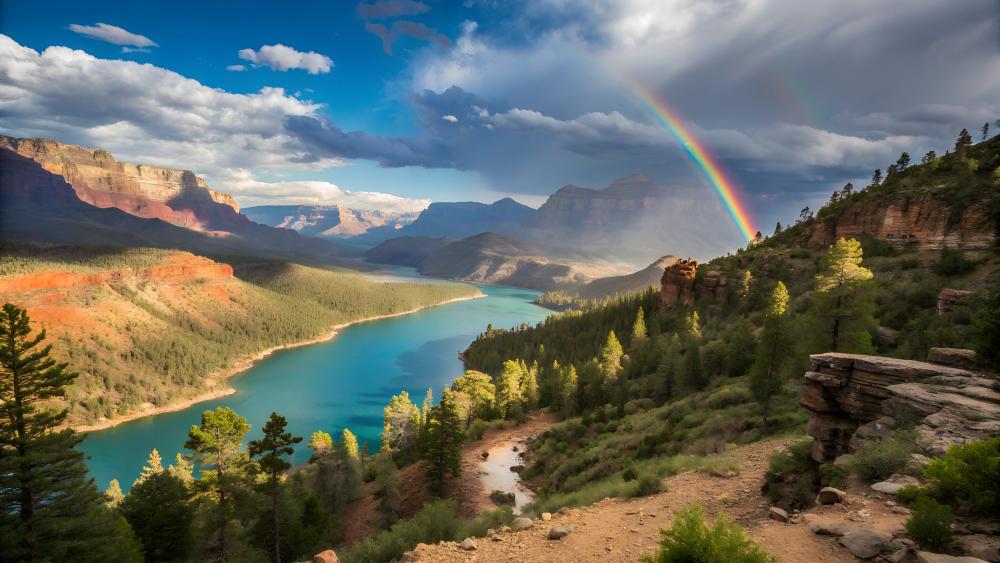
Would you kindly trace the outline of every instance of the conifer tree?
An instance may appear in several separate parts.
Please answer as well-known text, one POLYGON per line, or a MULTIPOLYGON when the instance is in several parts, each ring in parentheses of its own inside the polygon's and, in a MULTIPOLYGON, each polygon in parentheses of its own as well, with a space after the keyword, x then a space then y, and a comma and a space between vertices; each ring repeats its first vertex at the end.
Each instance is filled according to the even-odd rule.
POLYGON ((976 351, 977 360, 989 368, 996 370, 1000 368, 1000 317, 1000 288, 994 288, 988 296, 980 311, 973 319, 973 346, 976 351))
POLYGON ((988 140, 987 139, 990 126, 988 122, 987 122, 985 123, 984 123, 981 129, 982 137, 982 141, 988 140))
POLYGON ((425 393, 420 413, 420 418, 418 428, 418 435, 417 440, 421 453, 426 449, 428 434, 430 423, 430 413, 433 406, 433 394, 432 390, 429 386, 425 393))
POLYGON ((164 470, 161 457, 157 449, 153 448, 150 453, 147 459, 146 464, 142 469, 138 477, 132 486, 134 487, 145 479, 152 475, 160 473, 164 470))
POLYGON ((121 512, 132 527, 144 546, 146 561, 154 562, 183 561, 189 558, 193 543, 192 528, 194 517, 194 508, 189 502, 190 494, 186 485, 176 473, 168 470, 163 472, 153 473, 135 484, 120 505, 121 512))
POLYGON ((780 234, 782 231, 782 226, 780 220, 778 223, 777 221, 773 234, 776 235, 780 234))
POLYGON ((104 490, 105 502, 109 508, 117 508, 124 498, 124 494, 117 479, 110 479, 108 487, 104 490))
POLYGON ((240 416, 228 407, 217 407, 215 411, 207 410, 202 413, 200 425, 192 425, 184 447, 193 452, 194 457, 203 468, 202 479, 216 496, 218 517, 217 522, 219 554, 224 561, 228 556, 228 547, 226 533, 230 507, 229 502, 239 483, 239 465, 241 460, 245 458, 242 451, 242 443, 250 427, 245 418, 240 416))
POLYGON ((496 388, 490 376, 480 372, 469 370, 462 376, 454 380, 452 384, 452 392, 460 393, 468 397, 468 409, 465 420, 466 428, 475 418, 489 419, 493 413, 496 396, 496 388))
POLYGON ((264 437, 259 440, 251 441, 248 446, 249 455, 253 458, 259 458, 258 462, 268 479, 267 487, 270 495, 271 507, 273 558, 274 563, 280 563, 281 559, 280 538, 280 529, 278 499, 279 486, 283 475, 292 465, 283 458, 294 454, 294 445, 301 442, 303 438, 295 436, 286 431, 287 423, 286 419, 273 411, 270 417, 263 427, 264 437))
POLYGON ((539 395, 538 382, 538 365, 535 361, 530 368, 526 367, 521 361, 521 374, 520 387, 522 391, 522 400, 526 409, 531 410, 537 408, 539 395))
POLYGON ((813 316, 818 322, 819 333, 826 341, 825 345, 829 351, 868 353, 873 351, 869 331, 875 324, 872 316, 874 309, 871 287, 872 272, 861 265, 863 258, 863 250, 858 240, 840 238, 829 250, 822 260, 816 280, 816 293, 813 306, 813 316))
POLYGON ((311 435, 307 446, 314 452, 313 455, 318 456, 327 451, 331 450, 333 447, 333 441, 332 437, 329 433, 322 431, 314 431, 311 435))
POLYGON ((182 482, 187 487, 191 485, 194 481, 193 472, 193 465, 189 459, 182 454, 178 453, 175 458, 175 463, 171 465, 167 468, 167 471, 182 482))
POLYGON ((921 163, 926 165, 930 163, 936 159, 936 151, 930 150, 921 158, 921 163))
POLYGON ((516 360, 508 360, 504 362, 502 371, 496 382, 496 405, 501 414, 505 419, 510 417, 513 407, 521 402, 523 398, 522 391, 520 385, 522 379, 521 374, 521 366, 516 360))
POLYGON ((693 311, 686 319, 686 338, 689 340, 700 340, 702 336, 699 313, 697 311, 693 311))
POLYGON ((613 330, 610 330, 600 354, 599 362, 605 380, 612 379, 618 376, 621 370, 621 360, 624 353, 620 343, 617 338, 613 330))
POLYGON ((685 387, 690 390, 699 390, 704 389, 708 382, 701 360, 700 343, 696 339, 689 337, 685 346, 684 361, 683 367, 685 387))
POLYGON ((643 308, 639 306, 635 320, 632 325, 630 345, 632 349, 636 349, 642 346, 646 342, 647 334, 647 328, 645 322, 645 316, 643 308))
POLYGON ((903 151, 900 156, 896 163, 897 170, 902 171, 906 169, 910 164, 911 157, 908 152, 903 151))
POLYGON ((127 561, 141 559, 139 548, 132 532, 120 517, 111 512, 105 505, 106 498, 87 475, 83 454, 75 448, 84 438, 70 429, 57 430, 66 418, 67 410, 51 407, 53 401, 65 397, 65 389, 76 376, 65 363, 58 363, 50 357, 51 346, 44 344, 45 330, 32 334, 27 311, 6 303, 0 310, 0 552, 4 561, 80 561, 84 560, 127 561))
POLYGON ((576 369, 572 364, 563 369, 561 380, 561 392, 562 412, 565 419, 575 415, 577 411, 578 405, 577 399, 578 395, 578 381, 576 369))
POLYGON ((420 420, 420 410, 410 399, 407 391, 402 391, 399 395, 393 396, 388 404, 384 409, 383 431, 381 437, 381 448, 390 452, 399 459, 407 462, 412 461, 416 452, 420 420))
POLYGON ((392 525, 397 520, 401 505, 398 470, 390 453, 384 450, 376 455, 374 463, 376 475, 374 493, 379 502, 378 507, 378 521, 380 528, 385 529, 392 525))
POLYGON ((750 389, 754 398, 761 407, 763 426, 766 432, 771 402, 774 395, 779 392, 783 384, 784 368, 789 358, 791 348, 793 344, 787 314, 789 295, 784 284, 779 281, 774 288, 770 304, 765 315, 764 324, 750 378, 750 389))
POLYGON ((439 405, 432 410, 427 457, 430 464, 428 475, 431 480, 434 491, 439 495, 443 494, 446 475, 457 476, 461 471, 461 447, 463 435, 459 416, 453 394, 446 389, 439 405))
POLYGON ((960 157, 964 157, 965 150, 972 145, 972 138, 967 129, 963 128, 960 132, 955 144, 955 151, 960 157))
POLYGON ((360 452, 357 439, 354 433, 347 428, 342 431, 342 439, 341 446, 343 449, 347 458, 356 463, 360 463, 360 452))
POLYGON ((871 183, 869 187, 876 187, 882 184, 883 178, 881 169, 876 169, 873 174, 871 183))

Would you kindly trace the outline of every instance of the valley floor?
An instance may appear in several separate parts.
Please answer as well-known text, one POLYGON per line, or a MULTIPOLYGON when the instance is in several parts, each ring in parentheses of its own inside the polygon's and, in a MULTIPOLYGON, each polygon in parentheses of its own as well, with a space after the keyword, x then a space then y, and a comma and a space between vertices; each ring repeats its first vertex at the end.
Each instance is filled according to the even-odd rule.
MULTIPOLYGON (((697 471, 686 472, 665 479, 665 492, 647 497, 632 499, 606 499, 588 507, 567 510, 552 515, 551 522, 536 520, 532 528, 519 532, 499 532, 491 537, 476 539, 477 550, 464 552, 455 542, 419 546, 404 557, 405 561, 433 562, 440 561, 530 561, 534 562, 637 561, 655 551, 660 538, 659 530, 670 525, 674 511, 695 503, 700 504, 711 519, 722 513, 743 526, 750 537, 780 561, 791 563, 852 561, 854 557, 831 537, 814 535, 807 523, 787 524, 768 519, 769 504, 760 492, 770 455, 786 447, 795 438, 780 438, 743 446, 719 456, 736 460, 741 466, 740 474, 733 477, 720 477, 697 471), (567 526, 575 529, 561 540, 548 540, 548 531, 553 526, 567 526)), ((894 513, 880 500, 860 489, 851 489, 847 503, 810 508, 802 519, 845 520, 856 526, 888 532, 901 527, 905 517, 894 513)))

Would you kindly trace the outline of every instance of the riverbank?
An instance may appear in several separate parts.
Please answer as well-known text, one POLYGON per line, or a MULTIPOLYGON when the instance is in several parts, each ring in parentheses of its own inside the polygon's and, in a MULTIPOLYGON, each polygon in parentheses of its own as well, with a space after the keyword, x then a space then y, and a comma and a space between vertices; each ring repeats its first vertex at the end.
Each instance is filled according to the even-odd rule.
MULTIPOLYGON (((353 325, 412 314, 430 308, 437 307, 453 303, 487 297, 480 290, 477 294, 450 299, 439 303, 417 307, 409 310, 368 317, 334 325, 327 332, 316 337, 300 341, 273 346, 254 354, 238 357, 232 360, 226 368, 208 375, 206 379, 215 382, 213 386, 226 384, 230 379, 248 370, 256 364, 276 352, 330 341, 344 329, 353 325)), ((99 421, 93 424, 78 425, 71 427, 78 432, 91 432, 109 429, 124 423, 155 415, 180 411, 199 403, 225 397, 236 393, 235 389, 228 387, 218 387, 191 397, 173 401, 161 406, 157 406, 147 403, 150 407, 124 415, 99 421)))

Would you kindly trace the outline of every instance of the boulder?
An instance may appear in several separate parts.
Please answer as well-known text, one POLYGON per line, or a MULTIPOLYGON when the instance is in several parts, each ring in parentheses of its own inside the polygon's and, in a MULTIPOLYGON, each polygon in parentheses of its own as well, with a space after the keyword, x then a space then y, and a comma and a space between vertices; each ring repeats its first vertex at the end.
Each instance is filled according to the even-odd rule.
POLYGON ((917 551, 917 563, 989 563, 979 558, 968 556, 953 556, 922 551, 917 551))
POLYGON ((466 551, 473 551, 477 549, 476 542, 470 537, 468 537, 458 544, 459 548, 466 551))
POLYGON ((522 517, 515 518, 511 524, 511 529, 515 531, 525 530, 532 527, 534 523, 532 519, 527 517, 521 516, 522 517))
POLYGON ((768 518, 784 523, 789 521, 789 516, 787 512, 779 507, 773 506, 769 508, 768 518))
POLYGON ((844 491, 831 487, 824 487, 818 492, 816 499, 816 503, 826 505, 843 502, 846 497, 846 493, 844 491))
POLYGON ((339 563, 339 559, 335 552, 331 549, 329 549, 314 555, 313 560, 312 558, 313 563, 339 563))
POLYGON ((1000 561, 1000 537, 991 535, 979 534, 973 534, 969 535, 956 536, 956 544, 960 547, 962 551, 968 555, 980 558, 987 561, 994 562, 1000 561))
POLYGON ((873 558, 881 554, 892 550, 891 542, 893 538, 888 534, 872 530, 855 528, 849 531, 839 538, 839 543, 849 550, 854 556, 860 559, 868 559, 873 558))
POLYGON ((487 460, 489 456, 489 452, 487 451, 483 451, 480 455, 483 460, 487 460))
POLYGON ((955 348, 930 348, 928 355, 928 362, 935 364, 963 369, 973 369, 976 365, 976 355, 975 350, 955 348))
POLYGON ((870 488, 874 491, 885 494, 895 495, 906 485, 904 484, 890 482, 888 481, 874 483, 870 488))
POLYGON ((557 540, 562 538, 572 532, 572 528, 565 526, 556 526, 551 528, 548 533, 548 539, 553 540, 557 540))
POLYGON ((543 521, 550 521, 552 517, 551 513, 547 512, 543 512, 540 516, 543 521))
POLYGON ((837 537, 841 537, 853 528, 848 523, 841 521, 817 520, 809 523, 809 527, 813 534, 837 537))
POLYGON ((685 305, 692 303, 694 296, 694 287, 697 269, 697 261, 683 259, 665 268, 661 281, 660 304, 661 310, 666 310, 677 304, 685 305))

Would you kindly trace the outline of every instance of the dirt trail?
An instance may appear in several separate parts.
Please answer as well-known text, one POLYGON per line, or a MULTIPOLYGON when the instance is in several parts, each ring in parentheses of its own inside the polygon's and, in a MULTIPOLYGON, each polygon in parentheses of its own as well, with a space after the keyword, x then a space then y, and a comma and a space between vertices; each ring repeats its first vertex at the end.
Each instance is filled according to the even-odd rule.
MULTIPOLYGON (((783 524, 767 518, 768 504, 760 491, 770 454, 785 447, 790 439, 777 439, 744 446, 720 456, 736 460, 741 467, 740 475, 733 477, 717 477, 695 471, 677 475, 666 479, 666 492, 638 499, 606 499, 591 506, 553 514, 551 523, 537 520, 532 528, 521 532, 503 532, 476 540, 476 551, 463 551, 454 543, 444 543, 432 546, 422 545, 406 556, 406 561, 471 561, 486 562, 515 561, 547 562, 582 561, 639 561, 643 556, 654 552, 659 540, 659 529, 669 526, 675 510, 698 502, 711 518, 722 512, 745 528, 749 536, 781 561, 791 563, 852 561, 854 557, 832 538, 814 535, 806 524, 783 524), (574 527, 573 531, 561 540, 547 540, 548 530, 555 525, 574 527)), ((903 517, 892 513, 882 500, 851 494, 846 504, 820 507, 808 510, 824 519, 846 520, 856 526, 888 531, 901 527, 903 517)))

